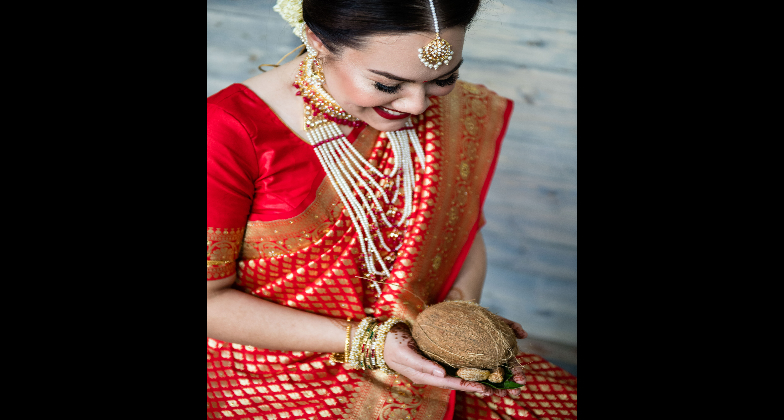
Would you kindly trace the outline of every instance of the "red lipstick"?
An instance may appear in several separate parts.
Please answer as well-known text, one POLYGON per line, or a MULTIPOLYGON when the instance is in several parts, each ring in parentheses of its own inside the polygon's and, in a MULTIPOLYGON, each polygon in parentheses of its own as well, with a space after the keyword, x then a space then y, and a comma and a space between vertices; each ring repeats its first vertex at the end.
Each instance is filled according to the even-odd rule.
POLYGON ((389 120, 400 120, 408 118, 412 115, 410 114, 393 114, 388 111, 393 111, 382 107, 374 107, 373 109, 382 117, 389 120))

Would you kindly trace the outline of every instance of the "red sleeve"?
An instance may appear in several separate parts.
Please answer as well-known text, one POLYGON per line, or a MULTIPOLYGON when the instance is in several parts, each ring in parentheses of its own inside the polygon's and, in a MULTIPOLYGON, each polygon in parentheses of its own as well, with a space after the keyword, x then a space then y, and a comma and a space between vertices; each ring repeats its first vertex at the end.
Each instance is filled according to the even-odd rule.
POLYGON ((236 262, 238 258, 255 191, 255 180, 258 176, 258 164, 251 136, 245 126, 236 118, 218 106, 207 104, 207 281, 228 278, 236 273, 236 262))

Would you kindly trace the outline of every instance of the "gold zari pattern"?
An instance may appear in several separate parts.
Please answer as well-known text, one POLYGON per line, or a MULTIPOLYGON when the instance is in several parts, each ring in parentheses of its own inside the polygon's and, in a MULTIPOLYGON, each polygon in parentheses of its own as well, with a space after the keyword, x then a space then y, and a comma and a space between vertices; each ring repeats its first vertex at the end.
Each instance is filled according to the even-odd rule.
MULTIPOLYGON (((433 304, 453 280, 478 228, 481 212, 480 194, 487 188, 509 102, 481 87, 460 82, 450 96, 433 99, 434 105, 424 115, 412 119, 426 152, 426 172, 416 175, 415 214, 404 235, 403 247, 392 269, 392 280, 403 288, 383 287, 381 297, 359 279, 361 254, 352 225, 328 179, 322 184, 313 204, 299 217, 271 222, 249 222, 244 237, 241 229, 233 231, 208 230, 208 260, 218 264, 212 269, 233 268, 235 264, 219 265, 240 256, 236 288, 252 295, 286 307, 355 322, 370 316, 382 322, 394 317, 412 321, 425 307, 408 290, 433 304)), ((208 339, 207 418, 256 419, 443 420, 451 392, 437 388, 415 385, 404 377, 389 376, 379 371, 355 371, 329 361, 329 354, 271 351, 208 339)), ((569 379, 537 358, 521 361, 530 363, 529 388, 520 400, 458 396, 458 412, 470 419, 513 418, 571 418, 576 409, 576 391, 569 379)), ((394 156, 385 138, 368 127, 354 145, 371 164, 382 167, 394 156)))
POLYGON ((241 246, 244 235, 244 229, 231 229, 207 228, 207 280, 216 280, 230 277, 236 273, 236 261, 239 256, 241 246))

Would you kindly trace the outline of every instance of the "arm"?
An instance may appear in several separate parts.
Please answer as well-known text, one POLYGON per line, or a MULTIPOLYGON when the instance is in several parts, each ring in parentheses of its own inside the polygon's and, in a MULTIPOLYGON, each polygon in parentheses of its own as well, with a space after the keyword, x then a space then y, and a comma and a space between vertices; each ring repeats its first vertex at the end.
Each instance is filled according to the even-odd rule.
MULTIPOLYGON (((309 351, 317 353, 340 353, 344 352, 347 322, 304 312, 272 303, 232 289, 236 277, 207 283, 207 336, 223 341, 271 350, 290 351, 309 351)), ((446 377, 443 368, 419 355, 407 327, 401 324, 388 334, 386 350, 387 363, 394 370, 418 384, 463 391, 484 393, 489 391, 479 384, 465 384, 459 379, 446 377)), ((356 333, 357 323, 352 323, 352 342, 356 333)))
POLYGON ((487 255, 486 246, 481 232, 479 232, 469 253, 462 269, 454 285, 446 299, 448 301, 457 301, 461 300, 468 301, 480 302, 485 282, 487 271, 487 255))
POLYGON ((344 352, 347 322, 321 316, 275 304, 230 288, 235 283, 235 276, 225 279, 207 283, 207 336, 223 341, 242 344, 264 349, 282 351, 308 351, 318 353, 340 353, 344 352))

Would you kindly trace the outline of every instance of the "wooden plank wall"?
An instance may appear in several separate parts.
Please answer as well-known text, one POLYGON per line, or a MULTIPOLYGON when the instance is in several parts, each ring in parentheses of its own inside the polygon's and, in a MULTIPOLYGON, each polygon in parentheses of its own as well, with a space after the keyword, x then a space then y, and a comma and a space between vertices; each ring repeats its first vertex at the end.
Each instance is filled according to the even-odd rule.
MULTIPOLYGON (((535 338, 565 345, 576 350, 577 339, 577 0, 494 0, 486 3, 479 19, 469 32, 461 78, 485 85, 516 102, 516 109, 486 209, 488 224, 484 230, 489 250, 490 266, 483 304, 503 315, 521 322, 535 338)), ((207 96, 258 73, 257 66, 262 63, 273 63, 299 44, 288 27, 272 9, 275 0, 207 0, 207 96)))

